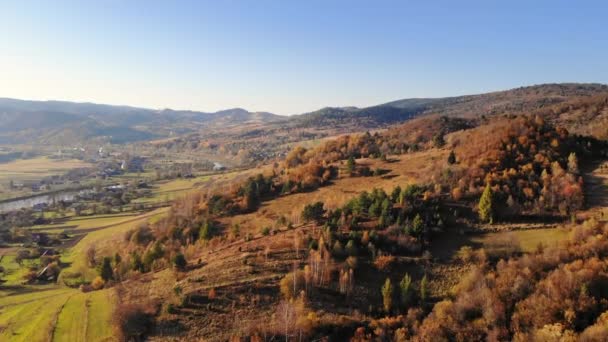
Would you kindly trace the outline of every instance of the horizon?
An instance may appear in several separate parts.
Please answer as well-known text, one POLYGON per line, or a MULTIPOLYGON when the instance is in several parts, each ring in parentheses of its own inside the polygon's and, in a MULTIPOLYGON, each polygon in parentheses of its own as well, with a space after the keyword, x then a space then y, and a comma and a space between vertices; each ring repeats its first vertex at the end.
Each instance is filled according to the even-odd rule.
POLYGON ((111 1, 99 3, 25 1, 21 3, 4 4, 0 13, 0 30, 10 33, 3 44, 7 52, 0 57, 0 95, 6 98, 96 103, 148 108, 212 112, 233 108, 284 115, 302 114, 326 107, 366 107, 406 98, 435 98, 485 93, 547 83, 608 83, 608 70, 602 63, 608 58, 607 29, 601 24, 607 4, 589 1, 585 7, 563 1, 526 3, 492 4, 481 2, 420 4, 345 2, 294 4, 271 1, 253 5, 242 2, 224 4, 181 1, 179 5, 156 2, 140 4, 111 1))
POLYGON ((314 110, 300 113, 282 114, 264 110, 254 111, 247 108, 239 107, 233 107, 223 108, 213 111, 207 111, 185 108, 181 108, 161 107, 157 108, 141 106, 136 106, 128 104, 103 103, 84 100, 85 101, 75 101, 59 99, 29 99, 0 96, 0 100, 9 100, 29 102, 57 102, 62 103, 98 105, 102 106, 123 107, 155 111, 163 111, 165 110, 178 112, 183 111, 199 112, 206 114, 213 114, 219 112, 233 110, 244 110, 251 113, 265 113, 287 117, 308 114, 326 108, 350 108, 361 109, 371 107, 378 106, 397 101, 421 99, 440 99, 467 96, 474 96, 502 92, 511 91, 517 89, 555 84, 562 85, 570 84, 589 85, 595 85, 608 86, 606 83, 591 83, 569 82, 562 82, 560 83, 548 83, 524 85, 512 88, 492 90, 482 93, 476 93, 457 95, 449 95, 441 97, 403 97, 381 103, 372 104, 368 106, 362 107, 345 105, 343 106, 328 106, 320 107, 314 110))

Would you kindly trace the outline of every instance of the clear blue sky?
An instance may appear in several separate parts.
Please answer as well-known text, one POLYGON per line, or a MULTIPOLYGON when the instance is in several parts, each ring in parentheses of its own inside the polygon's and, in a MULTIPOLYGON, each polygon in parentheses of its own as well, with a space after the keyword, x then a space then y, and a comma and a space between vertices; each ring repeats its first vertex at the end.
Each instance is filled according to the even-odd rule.
POLYGON ((485 92, 547 82, 608 82, 608 6, 606 1, 455 1, 221 1, 60 1, 13 0, 0 3, 0 96, 30 99, 55 99, 207 111, 236 107, 287 114, 306 112, 326 106, 366 106, 407 97, 435 97, 485 92))

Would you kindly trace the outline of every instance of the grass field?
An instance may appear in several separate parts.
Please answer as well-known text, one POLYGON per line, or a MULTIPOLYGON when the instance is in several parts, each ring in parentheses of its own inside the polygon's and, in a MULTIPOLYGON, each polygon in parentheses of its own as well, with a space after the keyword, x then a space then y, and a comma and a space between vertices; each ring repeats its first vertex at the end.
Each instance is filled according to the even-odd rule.
POLYGON ((75 159, 69 160, 58 160, 45 157, 38 157, 40 158, 28 159, 22 159, 0 164, 0 182, 7 182, 10 180, 19 181, 40 179, 47 176, 59 174, 71 169, 77 168, 90 167, 91 164, 75 159))
POLYGON ((76 293, 71 295, 63 307, 57 319, 53 335, 53 341, 112 341, 111 319, 112 309, 115 299, 114 292, 110 289, 86 293, 76 293))
MULTIPOLYGON (((5 282, 6 285, 15 285, 20 284, 23 278, 27 271, 27 266, 32 262, 29 260, 23 260, 23 266, 19 265, 15 260, 15 256, 11 253, 3 256, 0 262, 0 266, 4 267, 4 277, 2 278, 5 282)), ((0 254, 5 252, 0 251, 0 254)))
POLYGON ((40 290, 28 293, 25 287, 23 293, 18 292, 0 298, 0 341, 26 341, 30 342, 45 341, 113 341, 110 322, 115 296, 112 289, 83 293, 75 289, 57 287, 53 285, 47 290, 40 290))
POLYGON ((205 187, 210 187, 214 184, 220 184, 227 183, 238 177, 244 177, 250 174, 252 170, 237 170, 234 171, 209 175, 204 175, 193 178, 183 178, 165 181, 156 182, 152 189, 152 196, 134 200, 133 203, 157 203, 170 201, 186 195, 195 189, 199 189, 205 187))
POLYGON ((57 233, 66 230, 81 230, 101 227, 109 225, 118 224, 122 222, 131 220, 137 217, 138 213, 129 212, 127 213, 122 213, 101 215, 73 217, 69 217, 64 221, 52 224, 33 226, 31 229, 36 231, 57 233))
POLYGON ((97 255, 109 255, 116 242, 122 240, 125 232, 148 220, 153 220, 163 215, 167 210, 167 208, 161 208, 154 211, 131 218, 126 223, 118 223, 112 226, 90 232, 75 245, 62 255, 62 261, 70 265, 62 271, 62 275, 69 274, 80 274, 83 280, 90 281, 97 275, 95 270, 88 267, 86 263, 86 252, 91 246, 95 247, 97 255))
POLYGON ((519 245, 522 252, 531 252, 535 251, 538 245, 541 244, 546 247, 554 244, 568 237, 568 230, 561 228, 554 228, 552 229, 540 229, 518 230, 510 232, 506 232, 488 233, 478 237, 472 238, 473 242, 480 243, 486 248, 492 248, 493 243, 498 239, 505 237, 512 236, 519 245))

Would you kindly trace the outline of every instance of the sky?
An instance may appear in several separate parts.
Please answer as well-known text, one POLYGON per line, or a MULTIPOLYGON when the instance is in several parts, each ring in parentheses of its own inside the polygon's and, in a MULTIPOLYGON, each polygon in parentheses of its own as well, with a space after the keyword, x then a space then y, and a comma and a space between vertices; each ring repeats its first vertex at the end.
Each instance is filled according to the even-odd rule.
POLYGON ((0 2, 0 97, 40 100, 60 100, 208 111, 238 107, 287 115, 307 112, 328 106, 368 106, 404 98, 453 96, 508 89, 528 85, 556 82, 589 82, 608 83, 608 26, 605 21, 608 5, 607 1, 337 1, 266 1, 183 1, 125 0, 49 1, 8 0, 0 2))

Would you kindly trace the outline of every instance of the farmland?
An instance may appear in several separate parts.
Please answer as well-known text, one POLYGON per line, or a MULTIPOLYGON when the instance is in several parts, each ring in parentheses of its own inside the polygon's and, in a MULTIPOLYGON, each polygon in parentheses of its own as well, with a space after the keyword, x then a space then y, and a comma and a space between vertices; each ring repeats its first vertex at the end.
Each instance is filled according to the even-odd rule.
POLYGON ((53 159, 46 157, 37 157, 39 158, 17 160, 6 163, 0 163, 0 181, 2 184, 11 180, 15 181, 38 180, 44 177, 54 175, 58 175, 75 168, 80 168, 91 167, 91 164, 75 159, 62 160, 64 159, 53 159))

